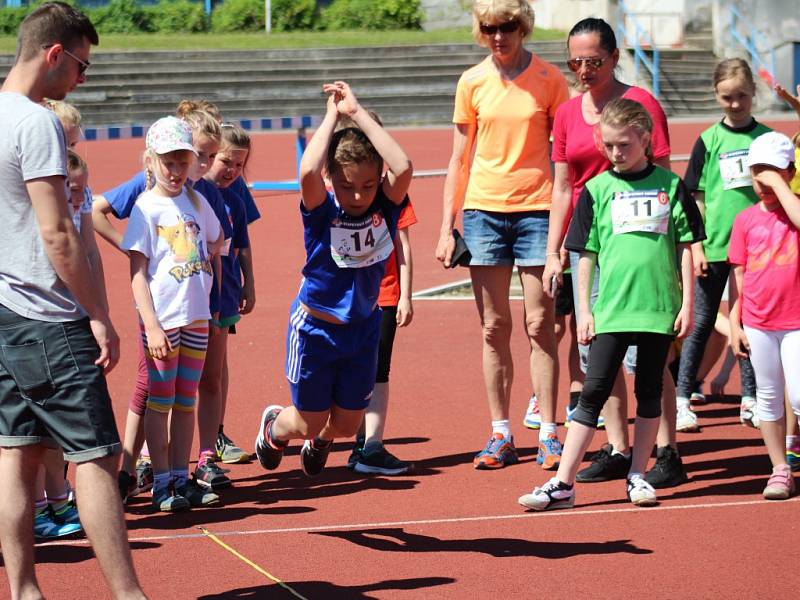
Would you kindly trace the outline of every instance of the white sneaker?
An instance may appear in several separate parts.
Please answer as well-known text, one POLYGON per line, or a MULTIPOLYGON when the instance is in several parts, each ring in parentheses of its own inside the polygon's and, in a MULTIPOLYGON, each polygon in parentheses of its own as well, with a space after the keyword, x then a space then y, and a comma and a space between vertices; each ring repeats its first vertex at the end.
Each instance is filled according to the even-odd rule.
POLYGON ((742 425, 755 428, 759 428, 760 423, 758 415, 756 398, 748 396, 742 396, 740 408, 740 421, 742 425))
POLYGON ((692 411, 688 404, 679 404, 677 410, 676 431, 681 432, 699 432, 700 430, 696 413, 692 411))
POLYGON ((535 394, 531 396, 524 418, 523 423, 526 428, 537 430, 541 428, 541 416, 539 410, 538 400, 535 394))
POLYGON ((520 496, 518 500, 519 504, 527 508, 538 511, 561 509, 574 507, 575 495, 574 485, 568 489, 554 476, 542 486, 534 489, 531 493, 520 496))
POLYGON ((658 503, 655 490, 643 477, 637 475, 631 479, 627 479, 627 494, 631 502, 637 506, 652 506, 658 503))
MULTIPOLYGON (((568 405, 566 408, 566 417, 564 423, 564 428, 569 428, 571 422, 573 418, 574 413, 577 409, 577 407, 574 409, 570 409, 568 405)), ((601 429, 605 428, 605 420, 602 414, 598 418, 597 429, 601 429)))

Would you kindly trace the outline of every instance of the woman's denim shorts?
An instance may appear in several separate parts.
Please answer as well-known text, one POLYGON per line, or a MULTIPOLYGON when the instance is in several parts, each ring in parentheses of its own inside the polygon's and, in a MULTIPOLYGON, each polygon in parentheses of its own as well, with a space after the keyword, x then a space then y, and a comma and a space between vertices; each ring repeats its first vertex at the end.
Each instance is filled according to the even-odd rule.
POLYGON ((472 209, 464 211, 463 219, 464 231, 464 239, 471 254, 470 266, 494 266, 515 265, 521 267, 544 266, 546 257, 546 250, 549 222, 549 211, 534 211, 503 213, 472 209))

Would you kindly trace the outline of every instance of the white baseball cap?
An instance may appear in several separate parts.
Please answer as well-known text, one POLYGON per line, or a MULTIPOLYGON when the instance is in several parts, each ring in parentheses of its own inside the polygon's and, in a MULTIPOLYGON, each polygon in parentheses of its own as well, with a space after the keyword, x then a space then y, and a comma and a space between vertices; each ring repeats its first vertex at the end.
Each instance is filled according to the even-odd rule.
POLYGON ((188 150, 192 152, 196 155, 197 153, 192 144, 192 130, 188 123, 173 116, 168 116, 160 119, 153 123, 149 129, 146 136, 146 147, 159 155, 178 150, 188 150))
POLYGON ((775 131, 770 131, 756 138, 750 145, 747 161, 747 166, 750 167, 757 165, 767 165, 775 167, 779 169, 784 169, 794 163, 795 155, 795 147, 789 138, 783 134, 775 131))

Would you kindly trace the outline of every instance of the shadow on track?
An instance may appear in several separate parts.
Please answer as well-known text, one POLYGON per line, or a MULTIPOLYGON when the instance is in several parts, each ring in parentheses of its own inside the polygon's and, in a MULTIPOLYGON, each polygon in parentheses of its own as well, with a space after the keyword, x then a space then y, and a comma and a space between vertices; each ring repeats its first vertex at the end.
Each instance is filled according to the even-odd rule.
MULTIPOLYGON (((286 582, 286 584, 303 596, 310 599, 341 600, 374 600, 379 598, 368 593, 389 590, 420 590, 455 583, 455 579, 444 577, 427 577, 404 580, 388 580, 364 585, 344 586, 322 581, 286 582)), ((237 589, 218 594, 200 596, 197 600, 254 600, 266 598, 273 600, 294 600, 295 596, 277 584, 237 589)))
POLYGON ((582 555, 631 554, 652 554, 651 550, 637 547, 628 540, 618 540, 602 542, 576 542, 538 541, 510 538, 489 538, 445 540, 430 536, 406 532, 403 528, 373 528, 361 530, 326 532, 314 532, 310 534, 342 539, 373 550, 387 552, 474 552, 483 553, 496 558, 519 557, 535 557, 547 559, 559 559, 582 555))

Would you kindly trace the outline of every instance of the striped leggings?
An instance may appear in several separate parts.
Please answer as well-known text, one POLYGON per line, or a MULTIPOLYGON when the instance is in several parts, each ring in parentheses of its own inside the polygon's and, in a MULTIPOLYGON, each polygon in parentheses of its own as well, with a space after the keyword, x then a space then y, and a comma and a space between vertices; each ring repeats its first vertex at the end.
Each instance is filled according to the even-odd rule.
MULTIPOLYGON (((208 321, 196 321, 189 325, 165 331, 170 343, 172 350, 165 359, 154 359, 149 352, 145 352, 149 378, 149 397, 147 401, 147 408, 161 413, 166 413, 173 409, 191 413, 194 409, 198 385, 202 372, 208 344, 208 321)), ((143 326, 140 326, 142 337, 146 348, 146 337, 143 326)))

